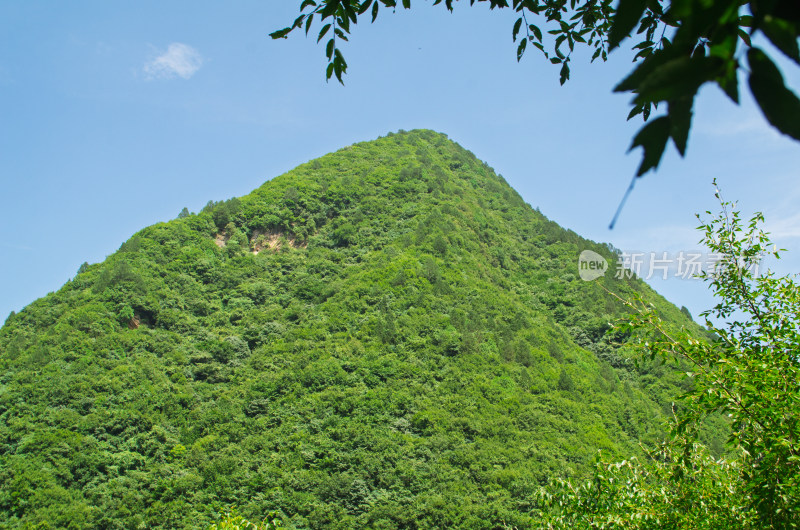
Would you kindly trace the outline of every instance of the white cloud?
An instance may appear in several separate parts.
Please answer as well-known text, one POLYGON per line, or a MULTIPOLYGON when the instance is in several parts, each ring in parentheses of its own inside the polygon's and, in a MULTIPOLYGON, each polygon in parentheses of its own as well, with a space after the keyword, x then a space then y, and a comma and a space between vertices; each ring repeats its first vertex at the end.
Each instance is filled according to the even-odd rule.
POLYGON ((746 137, 751 141, 756 138, 762 141, 773 141, 782 137, 781 133, 771 126, 759 112, 752 108, 745 108, 734 116, 726 115, 713 120, 706 120, 695 129, 701 134, 716 138, 727 138, 735 136, 746 137))
POLYGON ((777 240, 782 239, 795 238, 800 237, 800 213, 795 214, 773 220, 766 218, 765 231, 769 232, 772 238, 777 240))
POLYGON ((197 50, 185 44, 179 43, 172 43, 168 47, 166 52, 148 62, 144 66, 144 73, 147 79, 151 80, 156 79, 168 79, 176 77, 180 77, 184 79, 190 79, 199 69, 203 63, 203 58, 197 50))
POLYGON ((693 225, 697 223, 691 225, 661 224, 628 231, 627 235, 616 238, 613 245, 623 251, 634 252, 659 253, 664 252, 695 251, 703 247, 699 243, 701 234, 693 225))

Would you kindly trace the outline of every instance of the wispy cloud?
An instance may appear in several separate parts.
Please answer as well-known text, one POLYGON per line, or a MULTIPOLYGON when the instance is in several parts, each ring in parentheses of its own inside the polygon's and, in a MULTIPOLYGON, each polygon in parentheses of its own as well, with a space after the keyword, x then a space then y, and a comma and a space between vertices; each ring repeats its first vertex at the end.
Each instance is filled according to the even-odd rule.
POLYGON ((203 58, 197 50, 185 44, 179 43, 172 43, 168 47, 165 53, 161 54, 145 64, 143 70, 145 75, 148 80, 160 79, 168 79, 178 77, 185 79, 189 79, 199 70, 203 63, 203 58))
POLYGON ((769 232, 773 239, 778 239, 795 238, 800 237, 800 213, 795 213, 784 217, 773 220, 767 219, 765 229, 769 232))
POLYGON ((747 136, 752 139, 754 137, 764 140, 774 140, 781 137, 781 134, 775 129, 756 111, 748 110, 744 110, 737 116, 730 118, 704 123, 696 128, 700 134, 718 138, 722 138, 736 136, 747 136))
POLYGON ((3 247, 10 248, 10 249, 26 251, 31 251, 35 250, 34 248, 29 246, 23 245, 11 244, 3 242, 4 243, 0 243, 3 247))
POLYGON ((640 252, 663 252, 694 251, 703 247, 699 243, 701 234, 693 225, 682 225, 665 223, 630 231, 627 237, 619 237, 614 241, 614 245, 623 251, 640 252))

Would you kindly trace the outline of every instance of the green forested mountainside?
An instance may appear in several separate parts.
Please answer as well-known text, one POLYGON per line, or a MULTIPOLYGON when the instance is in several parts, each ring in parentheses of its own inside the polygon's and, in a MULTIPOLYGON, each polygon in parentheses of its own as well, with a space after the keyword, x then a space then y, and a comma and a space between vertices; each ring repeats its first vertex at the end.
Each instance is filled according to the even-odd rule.
MULTIPOLYGON (((62 288, 10 316, 0 332, 0 527, 40 524, 44 527, 195 527, 208 525, 227 504, 253 519, 277 509, 287 525, 302 528, 401 528, 530 526, 535 489, 553 478, 580 475, 599 449, 611 459, 640 453, 639 444, 655 441, 673 400, 686 384, 674 370, 656 363, 635 365, 608 325, 627 311, 603 287, 624 297, 640 291, 673 326, 702 330, 639 280, 608 277, 588 283, 577 277, 577 257, 588 248, 616 263, 614 250, 561 228, 533 209, 488 166, 442 134, 413 130, 350 146, 277 177, 245 197, 209 204, 202 212, 143 229, 100 264, 86 266, 62 288)), ((720 422, 706 432, 706 441, 719 451, 726 434, 720 422)))

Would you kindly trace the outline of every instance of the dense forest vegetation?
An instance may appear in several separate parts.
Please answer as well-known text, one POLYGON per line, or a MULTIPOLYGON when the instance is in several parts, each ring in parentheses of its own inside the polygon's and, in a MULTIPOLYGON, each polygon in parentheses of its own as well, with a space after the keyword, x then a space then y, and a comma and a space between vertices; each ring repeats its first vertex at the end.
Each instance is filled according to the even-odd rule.
MULTIPOLYGON (((640 443, 656 444, 675 397, 690 384, 659 358, 635 364, 629 359, 625 336, 611 331, 610 323, 629 312, 612 293, 625 297, 638 293, 657 308, 667 325, 700 336, 705 332, 636 278, 605 277, 589 283, 578 278, 577 255, 589 248, 616 264, 615 250, 563 229, 524 202, 493 169, 443 135, 421 129, 343 148, 268 182, 247 196, 209 204, 199 213, 151 226, 134 235, 102 263, 84 266, 64 287, 8 317, 0 335, 0 527, 200 527, 210 525, 227 505, 256 520, 271 512, 290 528, 399 528, 532 526, 536 489, 556 477, 575 478, 587 473, 598 450, 611 459, 641 454, 640 443)), ((715 418, 700 437, 714 454, 722 451, 728 428, 715 418)))

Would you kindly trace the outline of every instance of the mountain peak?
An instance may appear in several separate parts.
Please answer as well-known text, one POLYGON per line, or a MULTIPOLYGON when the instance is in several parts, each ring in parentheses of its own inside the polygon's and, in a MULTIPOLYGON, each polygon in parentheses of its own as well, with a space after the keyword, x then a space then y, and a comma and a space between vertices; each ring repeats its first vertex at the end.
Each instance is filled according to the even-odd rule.
POLYGON ((0 487, 7 492, 0 519, 26 525, 193 527, 210 524, 212 514, 233 503, 254 519, 276 509, 287 524, 303 528, 531 526, 529 507, 534 488, 555 476, 575 476, 600 449, 610 456, 636 454, 640 442, 652 440, 680 379, 660 365, 633 366, 608 324, 626 311, 611 293, 643 292, 676 325, 691 325, 681 313, 636 280, 604 276, 588 283, 578 277, 577 256, 587 248, 613 261, 609 247, 582 239, 536 212, 486 164, 441 133, 416 129, 353 145, 299 166, 240 198, 211 203, 200 213, 142 229, 104 262, 87 267, 61 289, 12 316, 0 330, 0 408, 3 412, 0 487))

